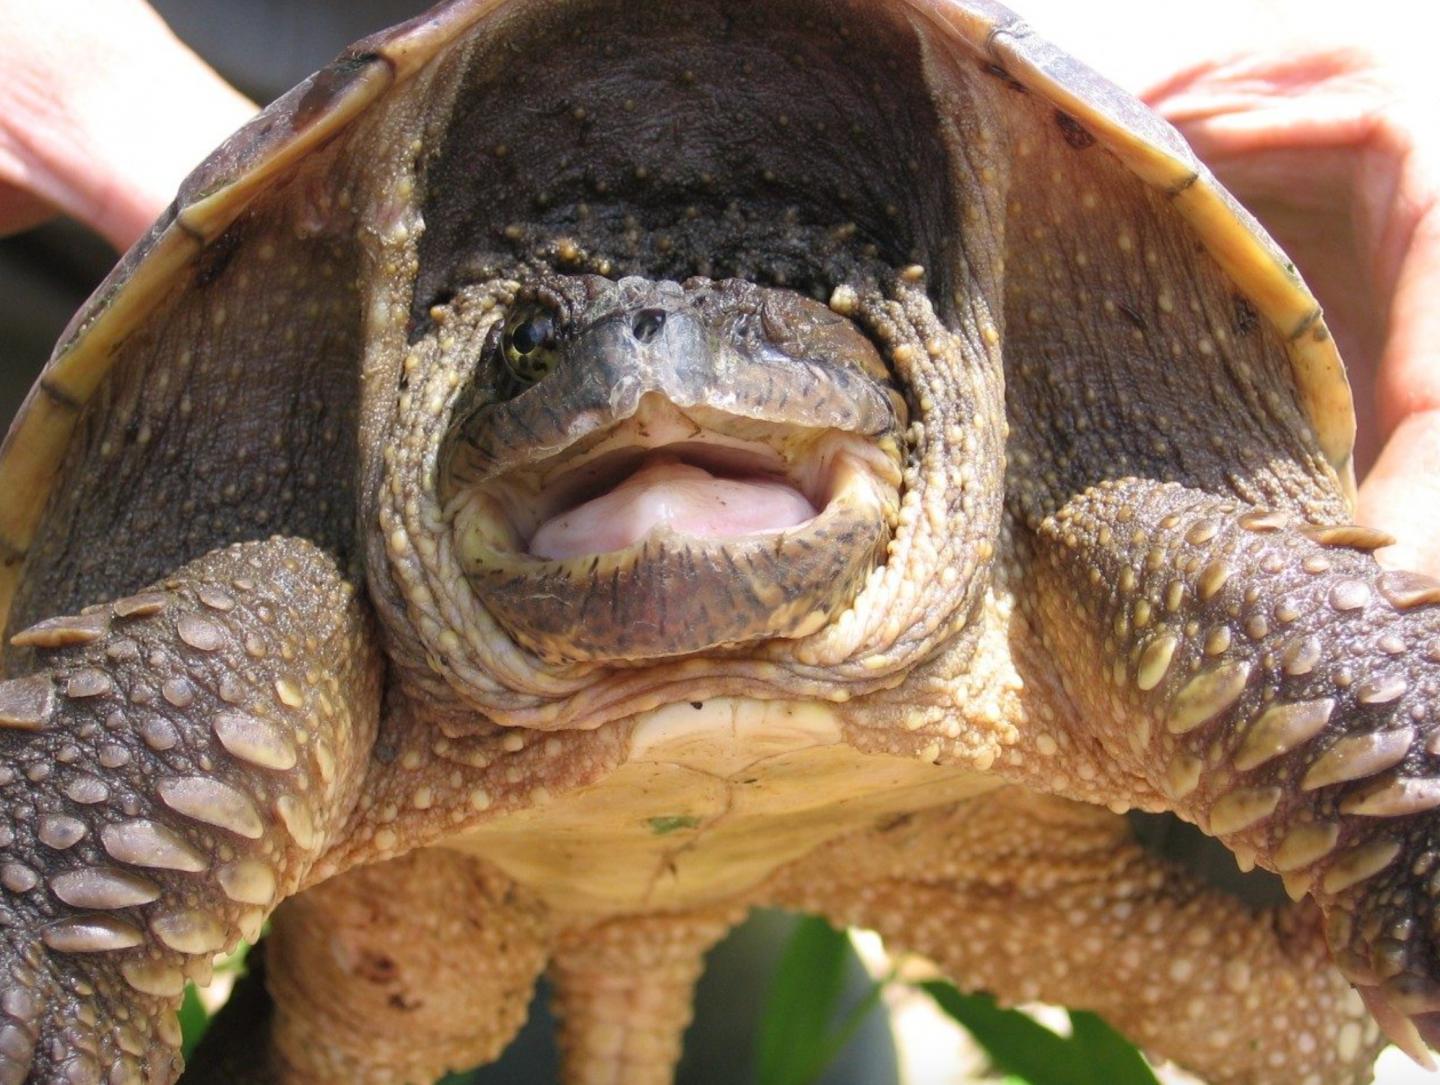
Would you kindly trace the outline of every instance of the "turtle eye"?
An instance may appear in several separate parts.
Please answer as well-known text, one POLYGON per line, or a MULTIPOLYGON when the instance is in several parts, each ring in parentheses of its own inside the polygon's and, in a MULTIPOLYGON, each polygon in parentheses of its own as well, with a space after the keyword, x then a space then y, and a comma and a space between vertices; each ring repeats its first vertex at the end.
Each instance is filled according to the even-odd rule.
POLYGON ((534 306, 527 306, 516 311, 507 319, 502 338, 502 356, 507 369, 521 389, 537 383, 554 368, 559 356, 556 347, 557 338, 554 315, 547 310, 534 306))

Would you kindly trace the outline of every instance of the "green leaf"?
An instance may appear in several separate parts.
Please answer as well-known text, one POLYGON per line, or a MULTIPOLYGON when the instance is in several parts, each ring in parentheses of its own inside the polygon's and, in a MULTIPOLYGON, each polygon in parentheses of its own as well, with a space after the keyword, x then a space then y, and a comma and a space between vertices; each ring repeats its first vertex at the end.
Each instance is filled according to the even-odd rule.
POLYGON ((1117 1085, 1158 1085, 1158 1080, 1138 1050, 1094 1013, 1071 1010, 1069 1014, 1072 1027, 1072 1044, 1091 1067, 1096 1078, 1103 1082, 1113 1082, 1117 1085))
POLYGON ((1139 1051, 1092 1012, 1070 1011, 1071 1037, 1059 1036, 1020 1011, 1002 1009, 987 995, 963 995, 950 984, 936 981, 921 985, 947 1014, 968 1029, 1000 1071, 1021 1079, 1020 1085, 1159 1085, 1155 1076, 1139 1051))
POLYGON ((817 1080, 826 1068, 835 1060, 851 1041, 867 1017, 879 1004, 884 990, 890 979, 873 982, 862 997, 847 1011, 837 1027, 826 1038, 813 1054, 809 1067, 800 1080, 807 1083, 817 1080))
POLYGON ((964 995, 947 983, 932 981, 920 985, 947 1014, 968 1030, 1002 1072, 1020 1077, 1032 1085, 1098 1085, 1085 1066, 1076 1064, 1071 1044, 1023 1013, 999 1008, 991 997, 984 995, 964 995))
POLYGON ((182 1032, 182 1051, 187 1062, 210 1025, 210 1016, 200 999, 194 983, 188 983, 186 987, 179 1015, 179 1021, 182 1032))
POLYGON ((844 967, 849 951, 847 935, 830 927, 824 920, 814 917, 801 918, 790 938, 773 975, 763 1008, 757 1051, 758 1085, 807 1085, 816 1071, 816 1056, 827 1046, 828 1028, 843 987, 844 967))

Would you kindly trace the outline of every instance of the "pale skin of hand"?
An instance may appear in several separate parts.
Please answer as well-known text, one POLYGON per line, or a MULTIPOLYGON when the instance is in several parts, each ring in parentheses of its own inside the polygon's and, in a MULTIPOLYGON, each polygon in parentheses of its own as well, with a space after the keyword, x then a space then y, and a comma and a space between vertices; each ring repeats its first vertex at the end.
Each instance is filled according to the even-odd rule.
MULTIPOLYGON (((1218 176, 1265 224, 1298 265, 1318 297, 1349 366, 1359 417, 1360 518, 1399 540, 1380 556, 1390 563, 1440 575, 1440 312, 1428 301, 1440 295, 1440 141, 1431 132, 1440 83, 1398 19, 1385 17, 1381 0, 1360 27, 1335 0, 1212 0, 1205 20, 1178 23, 1171 7, 1144 0, 1108 0, 1103 8, 1057 0, 1032 0, 1026 12, 1041 31, 1138 94, 1179 127, 1218 176)), ((58 211, 84 222, 123 250, 143 232, 192 166, 253 113, 254 107, 181 44, 142 0, 74 0, 43 8, 29 0, 0 0, 0 53, 10 61, 0 82, 0 235, 26 228, 58 211)))
POLYGON ((1440 313, 1432 302, 1440 293, 1440 145, 1433 122, 1440 107, 1440 73, 1425 51, 1426 35, 1408 32, 1418 10, 1401 0, 1370 0, 1361 12, 1348 0, 1207 0, 1203 16, 1146 0, 1108 0, 1100 7, 1061 0, 1029 0, 1023 11, 1036 29, 1138 95, 1178 127, 1225 186, 1255 213, 1295 262, 1319 300, 1349 370, 1358 418, 1359 519, 1394 534, 1398 543, 1377 554, 1383 562, 1440 576, 1440 313))
POLYGON ((181 43, 144 0, 67 0, 53 5, 26 0, 0 0, 0 222, 0 235, 19 231, 61 212, 83 222, 124 251, 171 200, 181 179, 212 149, 253 114, 256 108, 181 43))

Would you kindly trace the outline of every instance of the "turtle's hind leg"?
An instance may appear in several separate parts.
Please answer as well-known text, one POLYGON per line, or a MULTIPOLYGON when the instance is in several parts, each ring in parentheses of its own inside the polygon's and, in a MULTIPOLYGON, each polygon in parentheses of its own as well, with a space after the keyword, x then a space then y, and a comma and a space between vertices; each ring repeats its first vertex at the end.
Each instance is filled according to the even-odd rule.
POLYGON ((270 1043, 280 1082, 290 1085, 393 1085, 400 1082, 432 1082, 449 1071, 465 1070, 498 1058, 523 1023, 535 982, 544 965, 550 941, 548 919, 541 905, 496 869, 466 854, 434 847, 352 870, 289 900, 276 912, 266 946, 269 989, 275 998, 270 1043))
POLYGON ((1379 1034, 1340 976, 1327 967, 1319 911, 1310 903, 1257 909, 1141 848, 1125 818, 1097 807, 1017 788, 1002 789, 955 805, 885 820, 873 828, 837 839, 780 871, 763 898, 788 908, 823 915, 833 923, 875 929, 892 953, 916 952, 930 959, 963 991, 987 991, 1007 1004, 1042 1001, 1098 1013, 1144 1049, 1175 1060, 1216 1085, 1352 1085, 1380 1047, 1379 1034))
POLYGON ((563 1062, 562 1078, 569 1085, 670 1085, 680 1056, 682 1037, 691 1020, 694 987, 702 972, 704 954, 743 916, 743 908, 733 907, 705 912, 618 918, 570 930, 560 941, 550 968, 563 1062))

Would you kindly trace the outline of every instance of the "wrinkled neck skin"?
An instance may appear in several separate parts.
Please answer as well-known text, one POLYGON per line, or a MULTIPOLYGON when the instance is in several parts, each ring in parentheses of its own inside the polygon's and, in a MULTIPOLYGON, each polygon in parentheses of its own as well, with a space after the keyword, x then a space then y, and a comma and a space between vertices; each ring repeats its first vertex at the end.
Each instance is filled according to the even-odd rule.
MULTIPOLYGON (((512 4, 494 35, 480 34, 412 84, 413 103, 392 111, 367 139, 392 161, 370 203, 383 211, 370 230, 366 416, 387 437, 365 463, 363 522, 370 580, 390 648, 392 710, 431 718, 447 739, 503 740, 512 730, 596 730, 668 704, 722 697, 829 702, 845 720, 871 722, 863 709, 872 692, 903 687, 923 668, 960 672, 980 638, 988 571, 998 543, 1004 430, 993 253, 1005 174, 998 100, 1006 85, 930 48, 931 29, 898 9, 845 4, 819 17, 810 5, 638 11, 619 21, 603 2, 527 14, 512 4), (579 627, 524 627, 549 593, 542 579, 523 580, 479 561, 473 482, 541 461, 567 441, 602 440, 608 426, 646 427, 575 407, 586 379, 557 370, 523 395, 497 405, 496 341, 534 299, 611 289, 726 292, 739 280, 803 302, 874 353, 876 370, 839 389, 827 375, 819 401, 891 403, 891 427, 818 421, 807 434, 844 430, 893 467, 891 491, 876 498, 863 539, 822 539, 811 548, 822 556, 858 546, 840 566, 817 564, 808 582, 774 591, 722 553, 701 581, 673 580, 668 597, 682 610, 696 595, 757 594, 770 621, 704 639, 675 654, 580 634, 636 622, 601 576, 579 627), (691 85, 734 87, 723 109, 678 92, 691 85), (429 125, 419 142, 395 136, 414 117, 429 125), (553 19, 564 19, 565 56, 555 54, 553 19), (799 25, 800 9, 829 28, 799 25)), ((732 424, 705 414, 734 387, 680 390, 657 381, 636 410, 673 425, 699 424, 732 440, 776 441, 732 424)), ((816 405, 803 380, 784 391, 791 371, 767 390, 772 402, 816 405)), ((681 451, 680 467, 730 471, 681 451)), ((537 526, 532 521, 506 544, 523 552, 537 526)), ((794 483, 824 519, 826 495, 794 483)), ((806 418, 762 419, 798 433, 806 418)), ((803 345, 784 364, 806 366, 803 345)))

